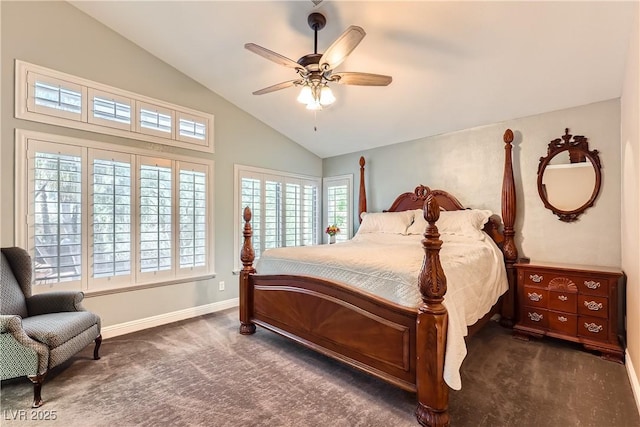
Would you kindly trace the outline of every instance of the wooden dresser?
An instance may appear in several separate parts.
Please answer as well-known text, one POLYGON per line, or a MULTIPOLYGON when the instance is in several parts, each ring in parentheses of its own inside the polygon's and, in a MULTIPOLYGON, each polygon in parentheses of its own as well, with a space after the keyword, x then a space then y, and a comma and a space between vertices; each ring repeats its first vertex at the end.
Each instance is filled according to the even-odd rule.
POLYGON ((517 283, 518 321, 514 328, 514 334, 520 338, 549 336, 581 343, 588 349, 600 351, 603 357, 623 363, 624 353, 624 275, 621 269, 540 262, 514 264, 517 270, 517 283))

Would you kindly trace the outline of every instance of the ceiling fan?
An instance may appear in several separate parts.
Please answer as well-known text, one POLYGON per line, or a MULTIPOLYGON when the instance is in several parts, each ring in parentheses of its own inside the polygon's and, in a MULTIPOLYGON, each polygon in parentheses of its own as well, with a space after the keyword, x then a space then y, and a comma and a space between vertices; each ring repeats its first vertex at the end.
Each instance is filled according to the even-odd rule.
POLYGON ((253 95, 261 95, 294 86, 303 87, 297 101, 307 104, 307 109, 314 110, 321 110, 323 106, 329 105, 336 100, 327 84, 331 82, 348 85, 373 86, 388 86, 392 81, 392 77, 384 75, 358 72, 333 72, 358 45, 367 33, 359 26, 351 26, 336 39, 322 55, 317 52, 317 32, 326 26, 326 18, 322 14, 315 12, 309 15, 307 21, 314 33, 314 53, 308 54, 295 61, 253 43, 244 44, 246 49, 278 64, 294 69, 300 78, 276 84, 254 92, 253 95))

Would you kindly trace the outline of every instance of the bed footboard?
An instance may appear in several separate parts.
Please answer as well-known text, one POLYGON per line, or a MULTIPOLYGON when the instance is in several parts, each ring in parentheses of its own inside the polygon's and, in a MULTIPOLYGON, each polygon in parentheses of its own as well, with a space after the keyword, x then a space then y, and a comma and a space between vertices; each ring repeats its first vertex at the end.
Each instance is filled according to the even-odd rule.
POLYGON ((240 334, 254 334, 257 324, 296 341, 321 353, 339 360, 391 383, 403 389, 416 392, 418 401, 416 416, 420 424, 427 426, 449 426, 448 401, 449 388, 443 378, 448 320, 447 311, 442 303, 446 288, 446 279, 438 256, 442 242, 435 224, 441 212, 434 195, 428 195, 424 205, 424 215, 429 224, 422 240, 425 255, 419 279, 422 302, 417 310, 398 305, 336 282, 304 276, 282 275, 258 275, 253 267, 254 253, 251 243, 252 233, 250 224, 251 213, 248 207, 244 211, 244 242, 241 252, 242 270, 240 274, 240 334))

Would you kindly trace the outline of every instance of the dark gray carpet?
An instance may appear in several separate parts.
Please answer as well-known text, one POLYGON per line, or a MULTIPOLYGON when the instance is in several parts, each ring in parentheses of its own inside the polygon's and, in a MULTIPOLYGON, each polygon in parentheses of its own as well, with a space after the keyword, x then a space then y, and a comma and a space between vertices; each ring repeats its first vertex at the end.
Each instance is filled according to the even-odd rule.
MULTIPOLYGON (((237 426, 414 426, 415 396, 315 353, 275 334, 259 328, 255 336, 239 336, 236 309, 218 313, 103 341, 100 361, 92 360, 92 345, 62 366, 52 370, 43 388, 44 406, 34 412, 29 409, 33 388, 26 378, 2 382, 2 426, 237 426), (31 416, 50 416, 55 412, 56 420, 32 421, 31 416), (13 420, 24 415, 30 420, 13 420)), ((640 421, 624 366, 603 360, 570 344, 552 340, 524 342, 512 338, 509 331, 492 322, 469 341, 469 355, 462 366, 463 390, 451 393, 450 408, 453 426, 640 426, 640 421)))

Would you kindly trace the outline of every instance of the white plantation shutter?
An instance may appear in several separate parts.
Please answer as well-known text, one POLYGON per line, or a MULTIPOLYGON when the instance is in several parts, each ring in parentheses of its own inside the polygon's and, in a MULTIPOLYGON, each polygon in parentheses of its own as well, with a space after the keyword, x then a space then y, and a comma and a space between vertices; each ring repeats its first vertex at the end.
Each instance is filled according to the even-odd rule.
POLYGON ((188 142, 193 144, 205 146, 209 137, 208 133, 211 126, 211 120, 205 117, 198 116, 191 114, 187 114, 181 111, 176 111, 177 129, 176 139, 181 141, 188 142))
POLYGON ((90 112, 88 116, 88 122, 105 126, 126 130, 131 130, 132 126, 132 115, 134 102, 132 99, 91 88, 88 88, 88 94, 90 105, 90 112))
POLYGON ((264 249, 273 248, 282 246, 282 217, 283 213, 282 206, 282 183, 271 179, 264 180, 264 214, 262 218, 264 233, 264 249))
POLYGON ((318 189, 317 185, 305 184, 303 188, 302 215, 302 245, 313 245, 318 243, 318 189))
POLYGON ((164 271, 170 271, 172 267, 172 173, 171 162, 163 159, 148 159, 143 159, 139 169, 139 206, 140 220, 139 243, 140 247, 139 252, 140 272, 144 273, 164 271))
POLYGON ((83 159, 80 151, 75 147, 62 146, 54 147, 46 143, 38 143, 33 146, 28 155, 32 162, 32 167, 29 171, 31 185, 29 198, 31 231, 29 252, 34 255, 34 281, 36 285, 80 281, 82 274, 82 225, 83 219, 82 202, 83 159))
POLYGON ((98 285, 103 278, 109 283, 113 284, 112 277, 121 276, 117 283, 127 284, 131 282, 132 266, 133 219, 132 212, 132 156, 127 154, 94 150, 90 151, 90 163, 92 168, 90 172, 90 216, 93 224, 90 230, 90 247, 93 284, 98 285))
POLYGON ((137 102, 137 113, 136 132, 168 138, 173 138, 173 122, 175 113, 172 110, 158 106, 141 102, 137 102))
POLYGON ((341 231, 336 236, 336 242, 345 241, 349 239, 352 234, 352 220, 353 216, 352 201, 352 175, 338 177, 330 177, 324 179, 324 201, 326 222, 325 227, 335 224, 341 231))
POLYGON ((27 83, 28 87, 27 91, 28 99, 27 109, 30 111, 73 120, 81 121, 86 118, 86 109, 83 102, 86 97, 86 88, 68 81, 30 72, 27 78, 27 83))
POLYGON ((284 232, 285 238, 285 246, 301 246, 301 223, 302 203, 301 184, 287 183, 285 185, 285 228, 284 232))
POLYGON ((179 268, 189 268, 202 267, 206 265, 207 229, 207 205, 206 201, 207 191, 207 179, 205 171, 195 165, 179 163, 179 235, 178 239, 179 257, 179 268))

